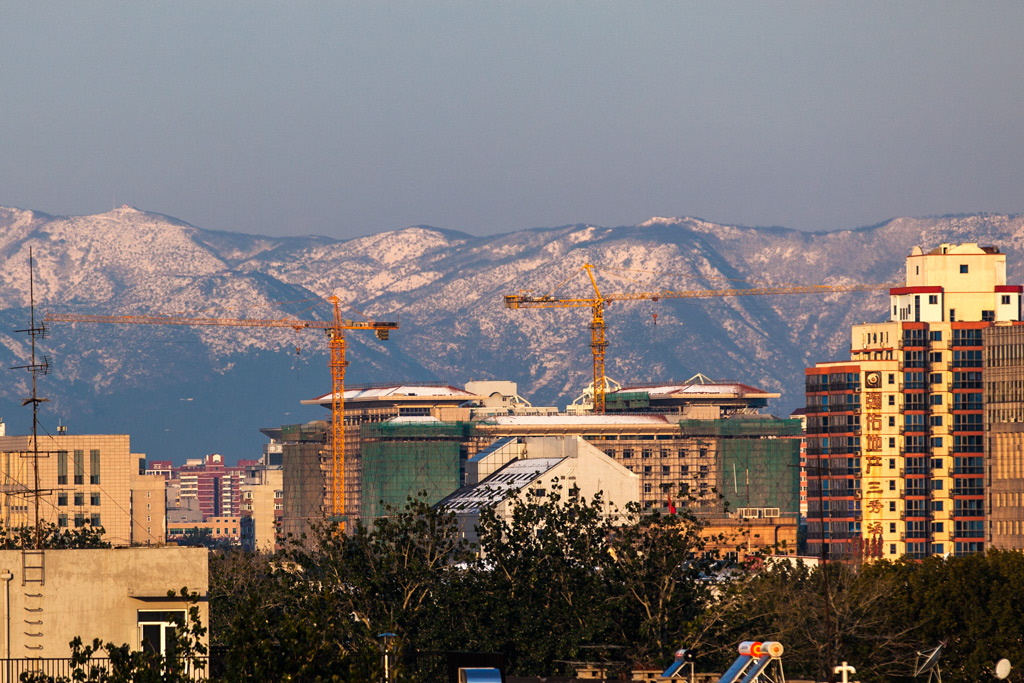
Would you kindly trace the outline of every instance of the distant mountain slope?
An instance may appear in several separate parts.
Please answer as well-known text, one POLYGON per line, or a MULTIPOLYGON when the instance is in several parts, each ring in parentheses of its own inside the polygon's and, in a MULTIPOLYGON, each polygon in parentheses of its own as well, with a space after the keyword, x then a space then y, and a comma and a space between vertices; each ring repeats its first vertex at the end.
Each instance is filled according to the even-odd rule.
MULTIPOLYGON (((369 316, 400 320, 401 327, 386 344, 364 334, 350 333, 351 381, 511 379, 519 383, 521 393, 539 404, 566 403, 590 381, 589 310, 505 310, 501 295, 525 289, 587 294, 591 285, 573 271, 587 261, 601 267, 601 286, 607 291, 737 287, 764 283, 837 284, 902 281, 904 258, 913 246, 965 241, 996 245, 1007 252, 1011 282, 1023 281, 1024 216, 984 215, 897 219, 862 229, 814 234, 785 229, 725 226, 694 218, 655 218, 635 226, 608 227, 577 225, 479 237, 421 225, 346 241, 320 237, 276 238, 208 231, 166 216, 125 208, 94 216, 62 217, 0 207, 0 359, 8 366, 24 364, 27 339, 12 331, 27 326, 28 249, 33 246, 37 262, 35 295, 41 309, 86 313, 159 313, 237 317, 293 315, 323 319, 330 313, 320 300, 334 292, 369 316)), ((275 330, 56 324, 44 345, 54 372, 42 382, 49 421, 68 420, 73 431, 114 430, 133 434, 133 447, 154 457, 181 459, 219 450, 230 458, 255 456, 262 441, 258 427, 322 417, 316 410, 298 407, 298 400, 329 390, 323 341, 316 333, 275 330)), ((687 378, 697 372, 754 383, 784 393, 772 410, 782 414, 802 404, 802 371, 807 364, 846 356, 851 323, 885 318, 889 298, 883 294, 836 294, 622 302, 608 306, 608 375, 626 384, 687 378)), ((2 413, 15 431, 25 428, 27 375, 12 372, 0 392, 10 407, 2 413)))

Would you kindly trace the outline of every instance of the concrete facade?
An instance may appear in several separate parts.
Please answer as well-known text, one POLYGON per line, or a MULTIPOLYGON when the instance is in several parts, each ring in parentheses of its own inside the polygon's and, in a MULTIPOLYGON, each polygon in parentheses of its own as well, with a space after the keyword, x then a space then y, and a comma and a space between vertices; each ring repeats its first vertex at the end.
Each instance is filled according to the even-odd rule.
MULTIPOLYGON (((68 527, 91 525, 104 527, 106 540, 117 546, 126 546, 132 544, 133 534, 131 514, 133 489, 139 485, 143 491, 149 484, 139 472, 140 455, 131 453, 128 435, 49 435, 39 437, 38 478, 37 484, 33 441, 31 436, 0 436, 0 468, 3 472, 0 487, 0 519, 9 527, 32 526, 35 518, 35 496, 32 491, 39 487, 39 516, 42 521, 68 527)), ((147 538, 158 539, 159 533, 151 533, 147 538)))
POLYGON ((242 516, 249 518, 243 526, 247 531, 242 540, 244 548, 261 552, 274 552, 278 545, 284 510, 283 497, 283 468, 277 467, 255 470, 252 474, 256 476, 248 478, 242 485, 242 516))
POLYGON ((171 611, 184 613, 189 605, 179 597, 169 599, 166 593, 186 587, 200 596, 198 604, 202 625, 209 625, 207 604, 208 578, 207 551, 203 548, 120 548, 101 550, 0 551, 0 575, 5 593, 5 633, 0 649, 9 658, 66 657, 70 655, 69 641, 79 635, 87 642, 96 637, 118 645, 126 643, 134 649, 143 648, 143 635, 152 635, 155 624, 164 620, 160 613, 171 611))
POLYGON ((132 545, 160 545, 166 542, 167 516, 166 481, 161 474, 148 474, 134 478, 131 491, 132 545))
POLYGON ((988 517, 986 521, 986 542, 990 547, 1011 550, 1024 550, 1024 326, 1017 324, 1006 325, 998 324, 983 331, 984 361, 984 393, 987 467, 985 492, 988 517))

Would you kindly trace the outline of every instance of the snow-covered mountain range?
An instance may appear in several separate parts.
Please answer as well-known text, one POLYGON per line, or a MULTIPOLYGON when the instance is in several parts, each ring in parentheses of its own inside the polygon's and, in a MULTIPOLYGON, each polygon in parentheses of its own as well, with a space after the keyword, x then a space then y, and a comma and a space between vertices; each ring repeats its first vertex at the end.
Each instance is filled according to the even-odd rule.
MULTIPOLYGON (((1024 216, 978 215, 894 219, 871 227, 827 233, 721 225, 694 218, 655 218, 634 226, 575 225, 480 237, 420 225, 342 242, 324 237, 276 238, 204 230, 166 216, 126 207, 94 216, 62 217, 0 207, 0 358, 7 367, 26 364, 27 337, 14 331, 28 326, 28 251, 36 255, 35 296, 39 312, 155 313, 191 316, 329 318, 323 299, 334 293, 371 318, 400 321, 387 343, 360 332, 349 332, 349 382, 442 380, 454 384, 485 378, 513 379, 534 404, 565 404, 590 381, 589 310, 505 310, 501 296, 521 290, 587 295, 591 285, 578 270, 583 263, 596 264, 604 291, 746 287, 762 284, 836 284, 902 282, 904 258, 915 244, 929 248, 941 242, 978 242, 1007 251, 1011 282, 1023 282, 1024 216)), ((152 458, 182 459, 220 451, 228 457, 256 457, 264 440, 257 428, 322 418, 319 409, 300 407, 297 401, 329 391, 325 341, 314 331, 54 323, 40 349, 51 359, 52 372, 41 381, 44 426, 54 431, 59 417, 73 432, 112 431, 131 433, 134 448, 152 458)), ((608 306, 608 376, 626 384, 686 379, 699 371, 714 378, 740 380, 782 392, 772 411, 783 415, 802 404, 802 369, 816 361, 846 357, 851 323, 885 318, 889 297, 883 293, 830 294, 618 302, 608 306)), ((10 370, 1 392, 9 433, 27 429, 28 374, 10 370)))

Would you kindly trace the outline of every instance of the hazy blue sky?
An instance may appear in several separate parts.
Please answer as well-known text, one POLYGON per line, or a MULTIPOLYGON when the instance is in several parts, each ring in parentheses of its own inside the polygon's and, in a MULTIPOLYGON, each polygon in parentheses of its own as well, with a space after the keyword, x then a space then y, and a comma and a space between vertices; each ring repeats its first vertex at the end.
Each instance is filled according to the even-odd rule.
POLYGON ((827 230, 871 224, 896 215, 1024 211, 1024 2, 1010 2, 535 2, 264 2, 52 2, 0 0, 0 204, 63 214, 100 213, 121 202, 178 217, 201 227, 278 235, 317 234, 348 237, 421 223, 481 234, 570 223, 633 224, 654 215, 693 215, 720 222, 827 230))

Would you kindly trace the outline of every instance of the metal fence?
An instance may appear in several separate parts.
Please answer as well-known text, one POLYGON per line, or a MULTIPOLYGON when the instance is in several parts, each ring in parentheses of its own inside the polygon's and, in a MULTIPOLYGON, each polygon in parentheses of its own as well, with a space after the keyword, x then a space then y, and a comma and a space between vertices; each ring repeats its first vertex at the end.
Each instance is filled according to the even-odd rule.
MULTIPOLYGON (((0 658, 0 683, 17 683, 22 680, 23 675, 44 680, 72 680, 72 674, 75 669, 72 665, 72 660, 68 658, 30 658, 4 659, 0 658)), ((182 664, 182 671, 187 672, 187 679, 194 681, 211 681, 208 670, 209 658, 197 658, 190 662, 182 664)), ((109 672, 111 667, 109 658, 92 658, 84 668, 88 681, 90 671, 109 672)))

